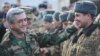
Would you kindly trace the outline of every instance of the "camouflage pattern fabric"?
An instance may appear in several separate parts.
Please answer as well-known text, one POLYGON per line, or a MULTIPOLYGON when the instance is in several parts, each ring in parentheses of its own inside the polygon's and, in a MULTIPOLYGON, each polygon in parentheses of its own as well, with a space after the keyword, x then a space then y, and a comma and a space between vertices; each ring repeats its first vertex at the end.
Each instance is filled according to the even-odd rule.
POLYGON ((69 38, 70 35, 77 31, 74 27, 70 27, 72 28, 67 28, 67 30, 58 35, 56 34, 51 34, 41 33, 37 33, 32 35, 31 33, 31 35, 27 33, 26 35, 25 33, 25 37, 22 39, 16 39, 16 37, 11 33, 10 32, 7 34, 6 35, 2 41, 1 45, 2 44, 5 48, 6 46, 7 50, 12 54, 10 55, 17 56, 40 56, 41 55, 40 52, 40 47, 45 47, 45 45, 50 44, 51 45, 55 45, 60 43, 65 40, 69 38))

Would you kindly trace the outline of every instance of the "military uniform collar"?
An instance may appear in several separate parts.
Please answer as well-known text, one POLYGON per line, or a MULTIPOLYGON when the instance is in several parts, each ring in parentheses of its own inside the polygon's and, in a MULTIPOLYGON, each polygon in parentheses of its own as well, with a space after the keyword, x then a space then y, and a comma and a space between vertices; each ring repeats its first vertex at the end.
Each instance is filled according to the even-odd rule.
POLYGON ((92 23, 89 27, 83 29, 83 34, 85 34, 85 36, 90 36, 97 27, 98 26, 92 23))

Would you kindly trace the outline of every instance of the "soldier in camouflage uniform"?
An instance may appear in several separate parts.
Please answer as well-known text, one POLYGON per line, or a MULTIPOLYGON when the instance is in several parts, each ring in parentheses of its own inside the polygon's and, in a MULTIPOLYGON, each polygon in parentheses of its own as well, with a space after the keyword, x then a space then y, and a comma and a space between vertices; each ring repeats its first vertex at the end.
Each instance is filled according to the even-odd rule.
POLYGON ((32 8, 32 7, 21 7, 22 9, 24 9, 25 12, 27 17, 27 23, 28 23, 28 32, 33 33, 33 32, 39 32, 40 24, 42 20, 40 20, 36 17, 36 15, 35 15, 36 12, 34 12, 35 8, 32 8), (33 12, 34 12, 34 13, 33 12))
POLYGON ((4 39, 3 39, 1 44, 10 52, 12 56, 41 56, 40 51, 40 47, 45 47, 47 44, 52 45, 58 44, 67 39, 71 36, 70 35, 77 31, 77 26, 75 25, 69 28, 68 28, 63 32, 58 35, 57 34, 53 34, 39 33, 32 34, 26 33, 27 31, 27 22, 26 15, 23 9, 17 8, 14 8, 10 9, 7 13, 7 17, 6 19, 9 25, 9 27, 8 27, 10 31, 9 30, 8 35, 7 33, 5 37, 4 35, 4 39))
POLYGON ((72 25, 75 17, 75 13, 71 11, 70 11, 67 18, 68 24, 68 26, 72 25))
POLYGON ((26 16, 27 18, 28 28, 32 28, 32 23, 34 22, 32 22, 34 19, 32 15, 32 8, 30 7, 20 7, 25 10, 26 16))
POLYGON ((49 14, 48 14, 44 16, 43 21, 43 25, 45 29, 45 32, 48 33, 52 33, 54 31, 53 28, 53 23, 52 25, 53 20, 53 16, 49 14))
POLYGON ((6 19, 5 21, 7 11, 11 8, 11 7, 10 3, 6 2, 4 2, 1 7, 0 14, 0 43, 2 39, 4 34, 6 33, 7 25, 6 19))
MULTIPOLYGON (((54 33, 56 31, 61 31, 62 27, 60 22, 59 19, 60 12, 55 12, 53 16, 53 22, 52 20, 53 27, 52 25, 53 29, 52 33, 54 33)), ((55 45, 50 47, 50 52, 51 56, 61 56, 60 45, 59 43, 59 45, 55 45)), ((59 33, 60 32, 56 33, 59 34, 59 33)))
POLYGON ((58 12, 58 11, 54 13, 53 18, 53 22, 52 22, 54 26, 55 29, 61 29, 62 31, 62 25, 59 19, 59 14, 60 16, 61 12, 58 12))
POLYGON ((59 18, 60 16, 60 22, 62 23, 63 27, 63 29, 66 29, 68 24, 68 23, 67 19, 68 15, 69 12, 67 11, 65 12, 61 14, 60 14, 59 18))
MULTIPOLYGON (((47 33, 52 33, 54 31, 52 22, 53 20, 53 18, 51 14, 48 14, 44 16, 43 21, 44 32, 47 33)), ((51 48, 51 47, 47 45, 47 47, 43 47, 40 49, 46 49, 47 51, 48 52, 43 54, 46 56, 52 56, 50 55, 51 51, 50 52, 51 48)))
MULTIPOLYGON (((68 20, 67 21, 68 16, 70 16, 68 15, 72 13, 68 11, 63 13, 60 15, 60 20, 63 25, 63 29, 65 29, 71 25, 67 23, 71 20, 68 20)), ((69 42, 70 42, 69 39, 65 41, 62 43, 62 51, 61 55, 64 56, 66 56, 66 54, 69 42)), ((73 19, 72 16, 73 15, 70 15, 71 17, 71 19, 73 19)), ((70 17, 69 17, 69 18, 70 18, 70 17)))
MULTIPOLYGON (((55 11, 51 10, 45 10, 47 11, 43 11, 43 18, 40 18, 43 20, 38 19, 40 22, 41 20, 40 24, 41 28, 40 26, 39 32, 44 32, 45 31, 45 27, 43 25, 45 21, 44 20, 45 16, 52 15, 52 17, 55 11)), ((52 28, 53 26, 50 27, 49 25, 48 27, 52 28)), ((50 23, 52 22, 47 22, 50 23)), ((50 31, 52 31, 51 29, 50 31)), ((51 17, 50 16, 50 18, 51 18, 51 17)))
MULTIPOLYGON (((60 23, 59 25, 56 25, 57 21, 56 24, 53 20, 53 15, 51 14, 47 14, 44 18, 44 20, 43 20, 45 24, 44 25, 45 29, 46 27, 46 33, 50 33, 51 34, 55 32, 55 30, 56 30, 60 27, 60 23), (55 24, 55 28, 53 23, 53 21, 55 24)), ((61 54, 60 50, 60 46, 59 45, 49 46, 48 44, 48 48, 47 46, 49 53, 48 51, 49 55, 46 56, 61 56, 60 52, 61 54)), ((59 19, 58 17, 57 19, 59 19)), ((56 19, 55 18, 55 20, 56 20, 56 19)))
POLYGON ((65 56, 100 56, 99 52, 100 54, 100 41, 99 43, 100 39, 100 34, 96 34, 96 31, 99 25, 97 24, 99 24, 98 19, 95 24, 94 22, 95 18, 93 17, 95 17, 97 12, 97 8, 95 4, 93 2, 89 1, 80 1, 76 2, 76 3, 74 11, 75 9, 75 18, 74 22, 78 27, 79 25, 80 30, 73 36, 70 38, 71 41, 68 48, 67 55, 65 56))

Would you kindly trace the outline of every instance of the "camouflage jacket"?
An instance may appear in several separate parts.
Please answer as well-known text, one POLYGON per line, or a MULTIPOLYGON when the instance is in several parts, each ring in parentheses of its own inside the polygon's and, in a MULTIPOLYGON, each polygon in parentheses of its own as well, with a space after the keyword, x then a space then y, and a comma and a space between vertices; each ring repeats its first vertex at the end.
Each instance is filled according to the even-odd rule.
POLYGON ((74 27, 70 27, 72 28, 69 28, 65 31, 58 35, 54 34, 39 33, 35 34, 31 35, 33 34, 29 35, 31 34, 25 34, 25 36, 24 40, 17 40, 15 36, 11 33, 10 32, 4 36, 3 40, 1 44, 8 49, 9 53, 13 56, 41 56, 40 53, 40 49, 41 45, 42 47, 48 44, 53 45, 58 44, 65 40, 69 38, 71 34, 72 34, 76 31, 77 31, 74 27))
MULTIPOLYGON (((96 34, 96 32, 97 28, 93 29, 94 28, 90 26, 89 28, 85 29, 82 31, 82 35, 80 36, 79 37, 76 43, 72 43, 72 40, 70 43, 69 48, 67 53, 69 54, 66 56, 100 56, 100 41, 99 43, 100 39, 100 34, 96 34), (91 29, 92 29, 92 30, 91 31, 91 29)), ((93 25, 92 24, 92 26, 93 26, 93 25)))

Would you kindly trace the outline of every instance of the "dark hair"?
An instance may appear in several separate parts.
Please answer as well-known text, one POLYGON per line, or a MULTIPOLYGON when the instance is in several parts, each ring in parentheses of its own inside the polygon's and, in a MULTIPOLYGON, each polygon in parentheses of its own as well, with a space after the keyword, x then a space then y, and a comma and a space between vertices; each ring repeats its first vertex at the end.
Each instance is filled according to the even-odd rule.
POLYGON ((39 5, 39 9, 42 8, 47 9, 47 5, 43 3, 39 5))

